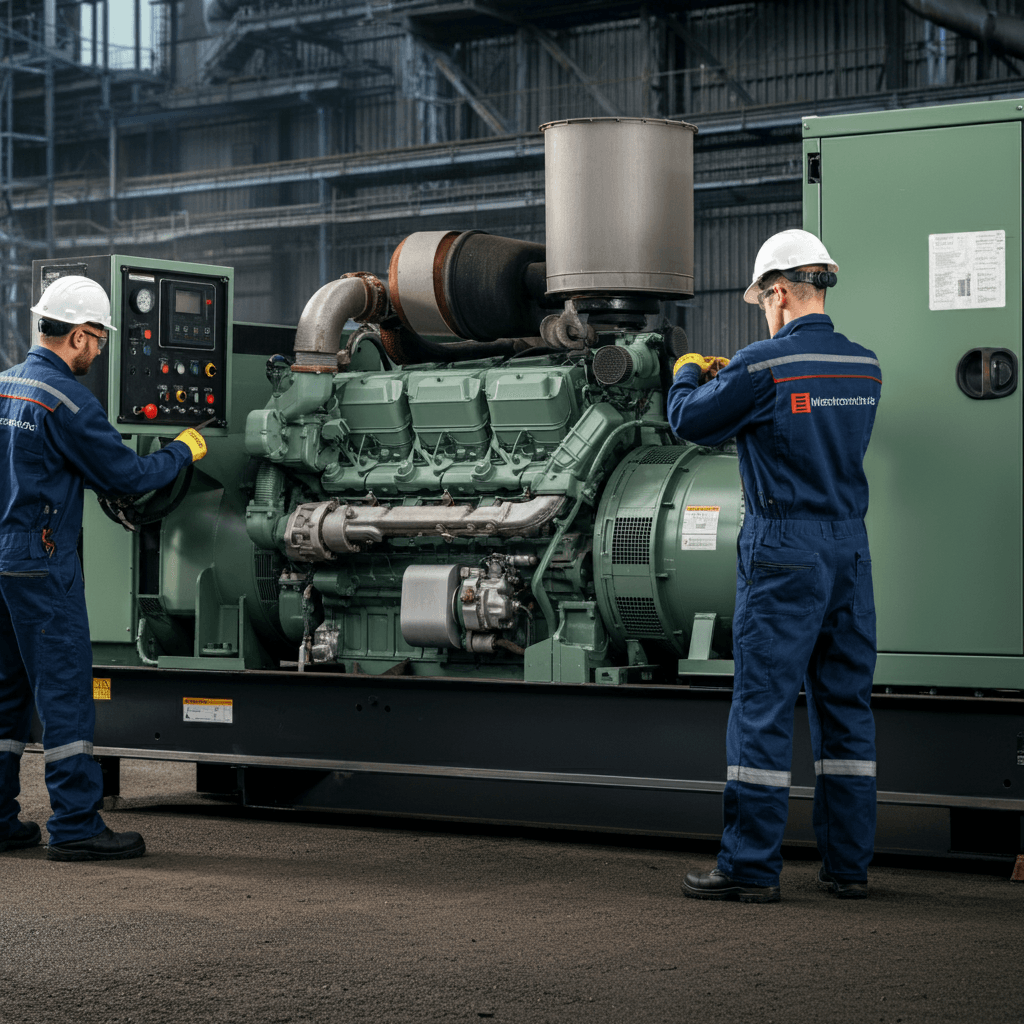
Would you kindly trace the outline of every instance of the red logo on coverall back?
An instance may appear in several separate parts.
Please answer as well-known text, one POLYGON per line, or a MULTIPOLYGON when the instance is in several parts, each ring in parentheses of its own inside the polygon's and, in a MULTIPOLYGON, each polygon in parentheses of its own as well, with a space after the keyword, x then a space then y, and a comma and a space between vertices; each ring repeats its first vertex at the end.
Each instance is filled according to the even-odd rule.
POLYGON ((791 395, 791 407, 792 413, 811 413, 810 393, 795 393, 791 395))

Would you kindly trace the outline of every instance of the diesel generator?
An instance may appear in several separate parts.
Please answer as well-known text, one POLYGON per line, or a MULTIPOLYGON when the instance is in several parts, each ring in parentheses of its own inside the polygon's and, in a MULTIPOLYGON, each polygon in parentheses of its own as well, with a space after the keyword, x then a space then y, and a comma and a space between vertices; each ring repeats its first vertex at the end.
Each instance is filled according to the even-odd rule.
MULTIPOLYGON (((598 117, 545 124, 546 244, 457 229, 414 232, 393 251, 386 281, 357 268, 317 290, 294 327, 234 321, 232 268, 114 255, 35 261, 34 296, 59 275, 86 274, 109 290, 117 333, 85 379, 129 447, 148 454, 187 426, 203 425, 210 452, 162 492, 88 500, 81 550, 94 651, 95 741, 110 795, 117 794, 121 757, 194 761, 200 791, 238 795, 246 806, 315 809, 687 836, 719 835, 731 682, 737 538, 746 514, 734 443, 704 448, 674 437, 663 412, 673 364, 688 340, 662 313, 663 302, 693 297, 693 126, 674 120, 598 117)), ((1022 103, 1000 102, 803 119, 803 227, 819 235, 842 269, 826 308, 840 332, 878 352, 885 381, 867 462, 879 653, 873 699, 878 732, 879 850, 1008 856, 1022 849, 1024 823, 1024 427, 1018 378, 1022 336, 1022 103)), ((788 842, 813 844, 810 816, 814 772, 802 698, 797 710, 788 842)), ((700 339, 710 355, 727 339, 700 339)))

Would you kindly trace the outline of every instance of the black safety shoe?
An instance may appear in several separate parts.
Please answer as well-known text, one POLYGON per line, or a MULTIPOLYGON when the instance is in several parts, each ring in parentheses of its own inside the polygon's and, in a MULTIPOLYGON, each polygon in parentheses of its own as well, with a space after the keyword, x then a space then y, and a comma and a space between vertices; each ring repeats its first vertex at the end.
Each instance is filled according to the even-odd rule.
POLYGON ((0 841, 0 852, 37 846, 41 840, 41 834, 40 827, 35 822, 18 822, 14 831, 5 839, 0 841))
POLYGON ((91 838, 57 844, 50 843, 47 849, 47 858, 51 860, 69 861, 128 859, 143 856, 146 851, 145 842, 138 832, 113 833, 108 827, 102 832, 91 838))
POLYGON ((685 896, 698 899, 721 900, 737 900, 744 903, 768 903, 780 901, 780 886, 758 886, 735 882, 720 869, 716 868, 707 873, 688 872, 683 883, 683 892, 685 896))
POLYGON ((817 876, 817 881, 838 898, 845 899, 865 899, 868 895, 868 887, 867 882, 842 882, 829 875, 822 864, 817 876))

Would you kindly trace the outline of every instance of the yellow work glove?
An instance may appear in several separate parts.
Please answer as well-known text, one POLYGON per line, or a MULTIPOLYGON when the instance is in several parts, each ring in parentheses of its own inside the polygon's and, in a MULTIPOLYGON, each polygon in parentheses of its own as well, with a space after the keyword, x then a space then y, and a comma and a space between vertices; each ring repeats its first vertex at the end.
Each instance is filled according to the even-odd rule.
POLYGON ((207 446, 205 440, 199 431, 194 428, 187 428, 173 440, 184 443, 188 447, 192 455, 192 463, 196 462, 202 459, 207 453, 207 446))
POLYGON ((702 375, 713 369, 716 371, 729 364, 729 360, 723 357, 715 357, 703 356, 697 353, 687 353, 679 358, 674 365, 673 370, 673 376, 680 370, 682 366, 692 362, 700 367, 702 375))
POLYGON ((712 357, 706 360, 706 365, 701 377, 701 382, 703 383, 718 376, 719 371, 729 364, 729 359, 722 357, 712 357))
POLYGON ((673 378, 685 364, 692 363, 697 364, 703 374, 708 368, 712 360, 697 353, 691 352, 679 357, 675 363, 673 369, 673 378))
POLYGON ((700 382, 703 383, 717 376, 718 371, 728 364, 729 360, 723 357, 708 357, 695 353, 687 353, 679 358, 673 366, 673 378, 683 366, 689 363, 695 363, 700 368, 700 382))

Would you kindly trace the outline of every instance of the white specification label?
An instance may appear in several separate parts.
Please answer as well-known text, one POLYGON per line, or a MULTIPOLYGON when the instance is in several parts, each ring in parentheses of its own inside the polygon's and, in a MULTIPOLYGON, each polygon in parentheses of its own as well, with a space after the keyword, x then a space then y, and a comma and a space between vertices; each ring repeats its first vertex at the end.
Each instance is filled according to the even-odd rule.
POLYGON ((183 721, 188 722, 231 724, 233 720, 233 701, 229 699, 183 698, 183 721))
POLYGON ((1005 230, 970 232, 929 235, 929 310, 977 309, 1005 307, 1006 273, 1005 246, 1005 230))
POLYGON ((686 550, 717 550, 717 533, 720 510, 720 506, 686 506, 683 518, 681 549, 686 550))

